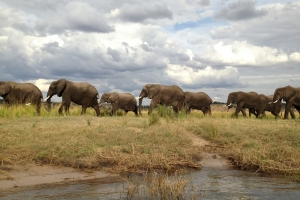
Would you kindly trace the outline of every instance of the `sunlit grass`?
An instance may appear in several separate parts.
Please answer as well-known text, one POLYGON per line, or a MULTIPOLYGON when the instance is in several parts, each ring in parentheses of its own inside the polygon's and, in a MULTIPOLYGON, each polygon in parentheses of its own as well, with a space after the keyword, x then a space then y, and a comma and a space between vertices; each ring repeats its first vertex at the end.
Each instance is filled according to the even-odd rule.
POLYGON ((147 111, 143 111, 143 116, 136 117, 131 111, 125 117, 120 109, 116 116, 110 117, 110 109, 101 109, 101 117, 96 117, 94 109, 88 107, 86 115, 80 115, 81 107, 72 105, 69 114, 59 115, 57 105, 49 113, 42 107, 40 116, 36 116, 35 107, 17 106, 8 107, 0 105, 0 159, 4 163, 30 162, 68 166, 86 169, 104 169, 116 173, 125 173, 140 170, 150 171, 154 169, 160 169, 168 171, 174 171, 179 168, 189 167, 200 168, 198 162, 201 158, 201 154, 205 149, 198 146, 193 146, 192 136, 195 135, 210 141, 212 145, 206 148, 206 150, 217 152, 225 156, 242 169, 252 169, 264 172, 300 176, 300 156, 299 117, 295 120, 289 120, 275 119, 269 112, 263 117, 255 118, 255 116, 245 117, 241 115, 237 118, 233 117, 234 110, 227 111, 226 107, 214 104, 211 116, 205 115, 200 111, 193 110, 190 114, 180 113, 176 116, 170 107, 158 107, 151 115, 147 115, 147 111))

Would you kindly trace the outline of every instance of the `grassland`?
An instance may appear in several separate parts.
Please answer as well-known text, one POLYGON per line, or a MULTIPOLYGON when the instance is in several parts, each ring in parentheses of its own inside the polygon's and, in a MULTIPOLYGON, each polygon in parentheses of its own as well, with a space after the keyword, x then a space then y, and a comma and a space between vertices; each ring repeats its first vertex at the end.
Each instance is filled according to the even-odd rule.
POLYGON ((34 108, 18 106, 9 108, 0 106, 0 160, 2 165, 27 163, 46 164, 61 166, 69 166, 86 170, 104 170, 115 173, 124 174, 131 172, 136 172, 156 170, 163 170, 171 172, 184 168, 193 168, 200 169, 201 153, 205 151, 216 152, 228 158, 242 169, 249 169, 266 173, 281 174, 294 177, 296 181, 300 179, 300 122, 299 118, 295 120, 274 119, 270 114, 257 119, 253 117, 237 118, 232 117, 233 109, 229 112, 220 105, 213 105, 212 116, 204 116, 200 111, 194 111, 188 115, 181 113, 176 117, 169 108, 159 107, 154 113, 148 116, 145 111, 142 117, 136 117, 130 111, 127 116, 122 116, 122 112, 118 112, 118 116, 111 117, 107 115, 108 111, 101 111, 102 117, 96 117, 93 109, 88 109, 86 116, 80 116, 81 108, 75 106, 71 107, 70 114, 66 116, 59 116, 55 108, 49 113, 42 108, 41 116, 36 116, 34 108), (210 142, 209 146, 196 145, 194 141, 198 136, 210 142))

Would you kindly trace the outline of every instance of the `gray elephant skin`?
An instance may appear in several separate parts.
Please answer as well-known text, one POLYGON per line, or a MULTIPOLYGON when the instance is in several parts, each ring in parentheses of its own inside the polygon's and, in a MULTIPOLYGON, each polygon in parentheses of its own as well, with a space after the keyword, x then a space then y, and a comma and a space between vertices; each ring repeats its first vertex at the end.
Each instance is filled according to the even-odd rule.
POLYGON ((243 114, 243 116, 247 116, 246 115, 243 109, 247 108, 256 110, 254 111, 256 117, 257 117, 264 111, 265 107, 265 103, 263 102, 262 101, 260 96, 255 92, 247 92, 237 91, 239 92, 235 92, 229 93, 227 101, 227 106, 229 107, 233 104, 231 103, 236 103, 237 105, 235 113, 235 116, 238 117, 238 114, 241 110, 243 114))
POLYGON ((290 113, 292 118, 295 119, 295 115, 292 108, 295 107, 300 113, 300 88, 295 88, 290 86, 286 86, 286 87, 277 88, 274 93, 273 100, 274 105, 275 103, 276 114, 278 115, 279 111, 278 113, 279 108, 281 108, 281 102, 283 99, 286 103, 285 108, 284 119, 288 119, 288 115, 290 111, 290 113))
POLYGON ((8 103, 9 105, 20 104, 31 104, 36 105, 36 111, 38 115, 40 115, 41 101, 42 103, 43 97, 42 93, 38 87, 31 83, 19 83, 15 82, 7 81, 6 82, 0 81, 0 96, 3 98, 4 102, 8 103))
POLYGON ((205 116, 207 114, 211 115, 211 105, 213 101, 212 100, 206 93, 202 92, 191 92, 188 91, 184 92, 185 96, 184 105, 186 109, 187 113, 190 113, 191 109, 194 109, 201 110, 205 116))
POLYGON ((48 110, 50 110, 51 106, 51 97, 54 95, 58 95, 56 96, 62 97, 62 103, 58 110, 59 114, 62 114, 62 111, 64 107, 65 113, 69 113, 69 109, 71 102, 76 103, 74 104, 82 105, 82 110, 81 114, 85 114, 86 112, 87 107, 92 107, 96 111, 96 115, 100 117, 100 110, 98 104, 98 100, 99 96, 98 92, 94 86, 89 83, 85 82, 81 82, 81 83, 74 82, 64 79, 60 79, 56 81, 53 81, 50 85, 47 94, 47 98, 44 100, 47 100, 48 106, 48 110))
POLYGON ((173 85, 169 86, 158 84, 146 84, 141 91, 140 95, 139 96, 139 113, 141 116, 141 110, 142 102, 143 98, 147 97, 152 100, 151 101, 148 111, 148 114, 151 114, 153 109, 154 109, 157 104, 162 104, 170 106, 172 106, 175 113, 178 114, 182 107, 185 99, 184 93, 180 87, 173 85))
POLYGON ((128 93, 106 92, 108 93, 103 93, 103 95, 101 97, 99 105, 101 107, 103 103, 108 102, 106 103, 111 103, 112 107, 111 115, 115 115, 117 110, 120 109, 124 110, 125 112, 125 116, 128 112, 129 111, 133 111, 137 117, 138 115, 138 111, 137 102, 135 98, 132 94, 128 93))

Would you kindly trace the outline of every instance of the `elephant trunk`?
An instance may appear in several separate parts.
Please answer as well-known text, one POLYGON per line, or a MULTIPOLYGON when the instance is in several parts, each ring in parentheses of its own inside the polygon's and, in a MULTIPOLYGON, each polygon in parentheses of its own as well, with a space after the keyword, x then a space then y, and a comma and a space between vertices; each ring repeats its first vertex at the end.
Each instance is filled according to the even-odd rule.
POLYGON ((105 101, 103 97, 102 96, 99 103, 99 107, 101 107, 105 101))
POLYGON ((227 104, 228 108, 232 107, 233 99, 232 98, 228 98, 226 106, 227 104))
POLYGON ((273 102, 274 104, 278 102, 280 99, 280 95, 276 94, 275 94, 273 98, 273 102))
POLYGON ((279 94, 275 94, 273 98, 274 113, 275 117, 276 116, 279 114, 281 107, 281 98, 279 94))
POLYGON ((47 107, 46 109, 49 113, 51 110, 51 98, 52 96, 48 94, 47 93, 47 97, 43 100, 46 101, 47 101, 47 107))
POLYGON ((143 98, 144 97, 139 97, 139 115, 141 115, 141 109, 143 98))

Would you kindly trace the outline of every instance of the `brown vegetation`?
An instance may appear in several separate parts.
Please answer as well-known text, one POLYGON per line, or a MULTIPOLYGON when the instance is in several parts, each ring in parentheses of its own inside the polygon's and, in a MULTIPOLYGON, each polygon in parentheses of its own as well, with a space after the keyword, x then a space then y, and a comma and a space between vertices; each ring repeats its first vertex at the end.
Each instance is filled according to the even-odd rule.
POLYGON ((184 168, 200 168, 201 153, 205 151, 212 151, 220 153, 230 159, 242 169, 254 169, 262 172, 292 175, 297 178, 300 173, 300 154, 299 119, 293 120, 276 119, 270 114, 262 118, 249 117, 232 118, 233 109, 229 112, 224 111, 223 105, 214 105, 212 109, 212 116, 204 116, 202 112, 194 111, 189 115, 181 114, 175 117, 169 109, 160 108, 149 116, 145 114, 141 117, 136 117, 130 111, 127 116, 103 117, 95 117, 92 109, 84 116, 78 116, 80 112, 76 107, 71 108, 69 116, 58 116, 55 109, 51 113, 43 112, 40 117, 35 116, 34 111, 29 110, 25 111, 11 110, 8 114, 5 107, 0 107, 0 158, 2 165, 24 163, 48 164, 62 166, 70 166, 87 170, 104 170, 121 174, 129 172, 137 172, 156 170, 165 170, 171 172, 184 168), (204 146, 196 142, 198 137, 210 141, 211 145, 204 146))

